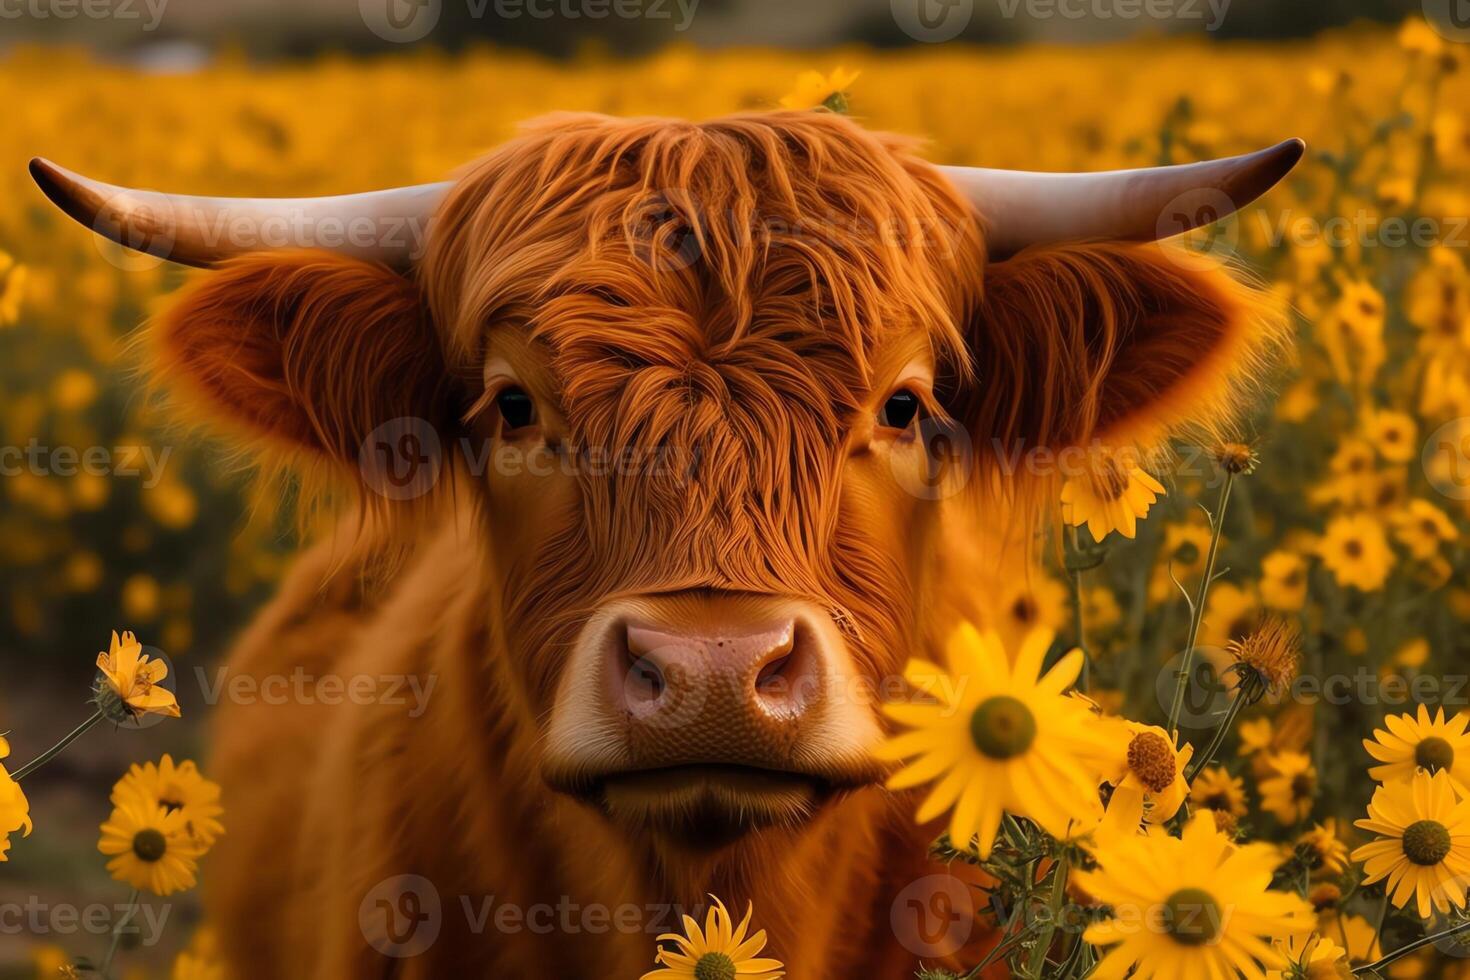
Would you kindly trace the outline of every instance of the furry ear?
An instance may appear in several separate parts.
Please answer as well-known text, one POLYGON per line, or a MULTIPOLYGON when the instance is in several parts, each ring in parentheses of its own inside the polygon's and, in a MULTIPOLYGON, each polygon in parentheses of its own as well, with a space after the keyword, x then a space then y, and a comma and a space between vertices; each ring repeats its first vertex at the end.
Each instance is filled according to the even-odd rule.
MULTIPOLYGON (((266 466, 296 464, 307 470, 325 468, 369 484, 395 473, 373 469, 380 463, 369 440, 417 437, 426 441, 450 419, 449 380, 439 343, 415 284, 384 267, 323 252, 301 251, 244 256, 202 275, 175 296, 149 328, 156 362, 165 383, 183 394, 187 414, 216 424, 244 441, 266 466)), ((381 500, 419 495, 391 482, 371 487, 381 500)), ((438 470, 416 474, 419 488, 438 478, 438 470)))
POLYGON ((1153 244, 1097 243, 1029 250, 987 269, 983 299, 968 338, 977 376, 964 416, 977 445, 1000 455, 1101 445, 1150 452, 1182 429, 1208 441, 1224 438, 1268 362, 1267 354, 1280 340, 1280 317, 1269 314, 1265 297, 1205 257, 1153 244))

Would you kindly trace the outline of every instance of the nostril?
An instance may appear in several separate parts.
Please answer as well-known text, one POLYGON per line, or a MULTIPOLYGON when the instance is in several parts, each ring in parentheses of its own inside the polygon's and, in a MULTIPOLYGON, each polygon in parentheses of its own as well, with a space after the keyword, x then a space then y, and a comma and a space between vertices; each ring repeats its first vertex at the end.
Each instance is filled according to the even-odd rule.
POLYGON ((780 656, 762 666, 757 675, 755 685, 758 692, 763 693, 774 693, 777 689, 786 687, 784 675, 793 660, 793 654, 789 653, 780 656))
POLYGON ((626 692, 629 698, 644 701, 656 701, 663 693, 666 686, 664 675, 656 663, 647 657, 630 653, 631 662, 627 674, 626 692))

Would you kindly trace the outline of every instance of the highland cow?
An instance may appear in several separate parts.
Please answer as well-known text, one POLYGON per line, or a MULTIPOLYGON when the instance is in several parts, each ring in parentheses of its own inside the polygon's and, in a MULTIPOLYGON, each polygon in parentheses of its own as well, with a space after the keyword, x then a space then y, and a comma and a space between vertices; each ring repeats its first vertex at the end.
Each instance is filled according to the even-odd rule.
MULTIPOLYGON (((988 584, 1021 573, 1058 473, 1015 463, 1025 453, 1102 445, 1151 451, 1185 426, 1224 426, 1273 339, 1260 299, 1225 270, 1156 243, 1244 205, 1281 179, 1302 153, 1295 140, 1245 157, 1151 170, 1062 176, 932 166, 909 143, 827 112, 776 112, 694 123, 563 115, 538 122, 446 184, 308 201, 194 199, 110 187, 36 160, 36 181, 70 215, 122 244, 212 270, 189 283, 149 328, 158 371, 187 407, 273 467, 290 467, 313 486, 356 487, 360 503, 337 534, 308 551, 228 660, 235 674, 433 679, 433 694, 418 714, 392 699, 224 705, 215 713, 212 770, 225 786, 230 825, 208 868, 208 900, 234 977, 636 977, 651 967, 655 935, 679 922, 652 909, 752 902, 791 978, 909 976, 921 952, 890 915, 911 882, 948 871, 925 858, 935 828, 913 826, 914 799, 888 793, 869 751, 885 730, 875 701, 910 656, 923 655, 961 618, 986 621, 988 584)), ((987 939, 978 927, 963 948, 933 949, 929 962, 969 963, 987 939)))

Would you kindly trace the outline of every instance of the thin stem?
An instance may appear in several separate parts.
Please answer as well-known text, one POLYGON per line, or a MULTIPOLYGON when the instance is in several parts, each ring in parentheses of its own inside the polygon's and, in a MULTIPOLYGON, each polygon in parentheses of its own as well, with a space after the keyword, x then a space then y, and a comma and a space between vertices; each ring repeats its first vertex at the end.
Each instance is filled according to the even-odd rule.
POLYGON ((1028 966, 1028 975, 1032 977, 1041 977, 1041 968, 1045 963, 1061 912, 1069 870, 1069 861, 1065 852, 1057 858, 1053 874, 1052 892, 1049 903, 1050 914, 1037 945, 1033 950, 1028 966))
POLYGON ((128 902, 128 907, 114 928, 110 945, 104 961, 101 965, 100 972, 104 980, 111 980, 110 970, 119 946, 122 934, 138 911, 140 892, 135 888, 131 892, 128 902))
MULTIPOLYGON (((1080 692, 1087 693, 1089 689, 1092 657, 1085 640, 1084 617, 1082 593, 1082 569, 1074 566, 1071 570, 1070 580, 1074 618, 1074 626, 1076 647, 1083 652, 1083 664, 1076 685, 1080 692)), ((1075 528, 1069 528, 1070 550, 1075 555, 1077 551, 1077 532, 1075 528)))
POLYGON ((1394 962, 1426 946, 1470 930, 1470 919, 1455 926, 1437 933, 1424 936, 1383 956, 1378 960, 1353 970, 1354 975, 1375 973, 1394 962))
POLYGON ((1234 724, 1242 708, 1252 699, 1258 680, 1253 674, 1246 674, 1225 716, 1205 750, 1200 755, 1193 759, 1185 774, 1186 782, 1192 783, 1194 779, 1214 758, 1234 724))
POLYGON ((1182 665, 1176 680, 1176 687, 1168 719, 1168 731, 1177 741, 1179 716, 1182 710, 1186 690, 1193 664, 1196 644, 1209 588, 1212 582, 1224 520, 1235 476, 1227 471, 1221 493, 1217 510, 1211 517, 1211 539, 1205 565, 1191 613, 1191 621, 1182 665))
POLYGON ((18 769, 12 776, 14 780, 18 781, 52 759, 78 738, 104 718, 100 709, 79 725, 57 743, 27 764, 18 769))

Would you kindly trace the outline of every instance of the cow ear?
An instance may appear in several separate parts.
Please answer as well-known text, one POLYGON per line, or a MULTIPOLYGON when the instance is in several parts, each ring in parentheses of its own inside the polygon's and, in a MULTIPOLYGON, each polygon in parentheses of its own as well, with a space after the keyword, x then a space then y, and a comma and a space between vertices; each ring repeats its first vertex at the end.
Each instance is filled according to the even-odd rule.
POLYGON ((207 422, 245 443, 266 466, 289 465, 303 475, 333 471, 370 491, 361 498, 370 504, 422 496, 438 480, 437 435, 449 419, 448 378, 440 347, 415 283, 382 266, 314 250, 251 255, 232 260, 189 283, 151 323, 149 334, 158 377, 180 399, 185 418, 207 422), (405 438, 424 451, 409 459, 379 461, 372 443, 382 440, 393 453, 405 438), (404 465, 420 468, 404 480, 404 465))
POLYGON ((1017 454, 1083 447, 1155 451, 1178 433, 1212 443, 1231 434, 1282 338, 1284 318, 1273 313, 1266 297, 1205 256, 1154 244, 1099 243, 1030 249, 987 269, 982 300, 968 338, 977 375, 965 413, 982 459, 1017 461, 1017 454))

